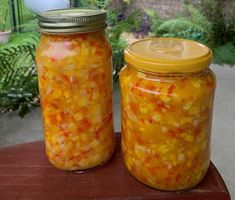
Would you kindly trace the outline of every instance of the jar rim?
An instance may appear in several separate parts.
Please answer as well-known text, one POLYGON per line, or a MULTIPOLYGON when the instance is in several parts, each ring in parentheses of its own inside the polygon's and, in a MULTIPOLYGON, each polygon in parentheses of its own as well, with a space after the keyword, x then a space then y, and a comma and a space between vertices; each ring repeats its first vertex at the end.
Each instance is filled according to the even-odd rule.
POLYGON ((181 73, 194 72, 202 70, 209 67, 211 63, 213 55, 211 49, 204 45, 198 42, 190 40, 177 38, 149 38, 145 39, 139 40, 129 45, 125 50, 124 56, 126 63, 131 64, 135 68, 145 71, 153 72, 166 73, 181 73))
POLYGON ((62 33, 91 32, 101 30, 106 28, 106 22, 107 14, 105 10, 93 9, 71 8, 69 9, 64 9, 52 10, 44 12, 38 15, 39 24, 40 30, 41 32, 52 33, 62 33))

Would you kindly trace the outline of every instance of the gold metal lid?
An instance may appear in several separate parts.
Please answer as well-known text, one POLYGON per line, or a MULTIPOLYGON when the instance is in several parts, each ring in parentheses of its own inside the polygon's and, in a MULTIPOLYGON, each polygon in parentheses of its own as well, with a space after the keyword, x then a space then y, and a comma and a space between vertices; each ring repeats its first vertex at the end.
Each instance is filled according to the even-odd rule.
POLYGON ((106 18, 107 16, 106 11, 102 10, 84 9, 77 8, 73 9, 67 9, 53 10, 41 13, 42 14, 38 15, 39 24, 41 32, 54 33, 64 33, 85 32, 90 32, 100 30, 105 28, 106 26, 106 18))

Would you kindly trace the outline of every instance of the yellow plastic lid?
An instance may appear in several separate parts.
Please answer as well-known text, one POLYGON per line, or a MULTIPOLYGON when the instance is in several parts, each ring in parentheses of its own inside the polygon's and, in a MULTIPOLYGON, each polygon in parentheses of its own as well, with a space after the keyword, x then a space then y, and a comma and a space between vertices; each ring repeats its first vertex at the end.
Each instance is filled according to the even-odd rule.
POLYGON ((131 44, 126 48, 125 53, 125 61, 132 66, 137 69, 150 72, 169 73, 177 73, 194 72, 199 71, 203 69, 208 68, 211 63, 213 54, 211 50, 206 46, 200 43, 190 40, 174 38, 147 38, 149 39, 140 40, 131 44))

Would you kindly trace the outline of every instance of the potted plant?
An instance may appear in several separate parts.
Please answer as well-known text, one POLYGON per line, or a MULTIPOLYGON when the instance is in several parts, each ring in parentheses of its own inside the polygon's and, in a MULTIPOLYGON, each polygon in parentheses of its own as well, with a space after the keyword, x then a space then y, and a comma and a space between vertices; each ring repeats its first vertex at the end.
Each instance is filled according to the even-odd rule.
POLYGON ((24 1, 26 8, 27 8, 37 14, 41 13, 42 12, 50 10, 59 9, 69 8, 70 6, 70 1, 68 0, 50 0, 52 1, 44 0, 36 0, 38 1, 32 0, 24 0, 24 1))
POLYGON ((9 11, 10 10, 6 9, 3 5, 0 9, 1 10, 0 17, 0 44, 3 43, 3 44, 8 42, 11 32, 10 29, 9 25, 10 26, 8 19, 8 15, 9 11))

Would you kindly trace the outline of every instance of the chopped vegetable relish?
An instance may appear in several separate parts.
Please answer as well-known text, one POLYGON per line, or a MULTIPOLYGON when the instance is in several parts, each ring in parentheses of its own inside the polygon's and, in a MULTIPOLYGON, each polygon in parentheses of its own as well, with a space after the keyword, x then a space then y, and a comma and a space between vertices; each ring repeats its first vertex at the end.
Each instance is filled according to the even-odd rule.
POLYGON ((104 163, 110 158, 114 150, 115 142, 112 111, 112 80, 111 57, 111 49, 105 37, 104 31, 96 31, 98 32, 70 34, 43 34, 40 43, 37 53, 37 64, 39 84, 41 99, 46 146, 46 152, 50 161, 55 167, 66 170, 82 170, 95 167, 104 163))
POLYGON ((213 73, 208 69, 193 73, 177 74, 162 74, 142 72, 134 69, 130 66, 126 66, 120 73, 121 99, 122 137, 122 149, 125 163, 130 173, 140 181, 154 188, 165 190, 178 190, 190 188, 196 185, 202 180, 206 173, 210 162, 210 142, 213 102, 215 86, 215 79, 213 73))

